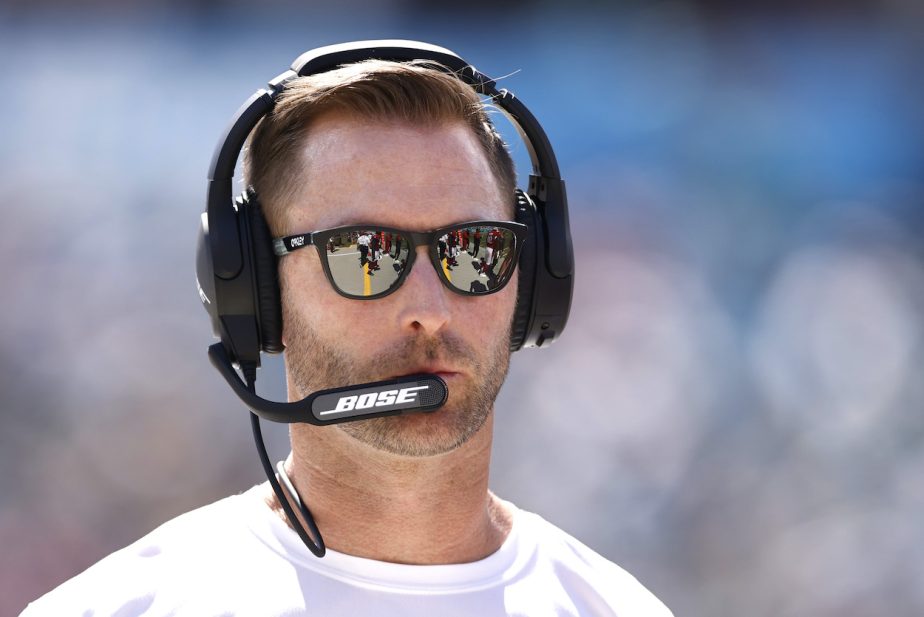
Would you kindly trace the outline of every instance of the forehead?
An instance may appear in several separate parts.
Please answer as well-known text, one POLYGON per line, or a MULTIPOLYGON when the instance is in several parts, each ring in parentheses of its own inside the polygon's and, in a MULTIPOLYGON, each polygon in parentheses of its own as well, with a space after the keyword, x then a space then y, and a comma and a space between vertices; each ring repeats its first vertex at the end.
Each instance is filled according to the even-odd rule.
POLYGON ((371 223, 409 229, 431 229, 458 222, 480 219, 508 219, 513 196, 502 196, 487 159, 471 129, 461 123, 418 126, 402 122, 374 122, 340 114, 327 114, 314 121, 300 153, 303 163, 298 173, 295 203, 288 211, 290 229, 309 230, 361 223, 371 223))

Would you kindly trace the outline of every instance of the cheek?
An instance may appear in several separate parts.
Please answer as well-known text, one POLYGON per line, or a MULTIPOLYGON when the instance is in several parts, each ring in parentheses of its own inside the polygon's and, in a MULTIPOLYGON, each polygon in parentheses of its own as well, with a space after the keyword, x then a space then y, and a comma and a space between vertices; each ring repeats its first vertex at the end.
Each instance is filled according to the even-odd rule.
POLYGON ((324 273, 316 252, 303 255, 299 255, 297 260, 287 258, 280 264, 279 277, 283 318, 283 340, 284 344, 288 332, 294 328, 294 322, 308 326, 312 331, 317 333, 329 331, 331 327, 339 321, 335 316, 343 314, 342 307, 335 306, 343 300, 331 287, 324 273))
POLYGON ((512 322, 517 298, 517 282, 515 274, 511 281, 499 292, 487 296, 466 298, 453 316, 453 321, 460 325, 464 325, 466 329, 477 337, 481 337, 485 335, 498 336, 503 332, 508 330, 512 322))
POLYGON ((503 290, 494 295, 498 297, 498 305, 496 308, 498 312, 498 319, 503 323, 507 323, 513 318, 517 297, 517 277, 515 273, 512 279, 503 290))
POLYGON ((498 303, 496 316, 497 328, 509 339, 516 307, 518 292, 518 272, 515 272, 512 276, 511 280, 503 290, 493 295, 498 296, 498 303))

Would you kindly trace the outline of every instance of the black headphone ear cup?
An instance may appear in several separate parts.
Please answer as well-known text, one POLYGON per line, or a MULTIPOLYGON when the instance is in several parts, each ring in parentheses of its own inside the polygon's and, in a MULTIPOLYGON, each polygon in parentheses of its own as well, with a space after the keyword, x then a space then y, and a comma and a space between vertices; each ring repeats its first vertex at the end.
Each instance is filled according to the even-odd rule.
POLYGON ((519 257, 518 268, 518 292, 511 332, 510 351, 517 351, 522 347, 534 312, 533 307, 538 242, 540 241, 538 219, 535 206, 529 197, 520 189, 515 190, 515 221, 527 225, 527 237, 519 257))
POLYGON ((278 353, 283 352, 281 303, 278 278, 278 263, 272 247, 272 235, 262 212, 262 208, 253 189, 248 189, 244 210, 249 222, 251 234, 253 269, 262 352, 278 353))

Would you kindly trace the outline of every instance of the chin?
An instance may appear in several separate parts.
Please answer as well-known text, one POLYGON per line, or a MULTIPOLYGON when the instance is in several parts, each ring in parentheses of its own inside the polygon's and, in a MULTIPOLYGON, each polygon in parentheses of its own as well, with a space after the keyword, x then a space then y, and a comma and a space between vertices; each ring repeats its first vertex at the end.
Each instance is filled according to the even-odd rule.
POLYGON ((339 425, 342 430, 353 438, 374 449, 396 455, 410 457, 428 457, 446 454, 458 449, 476 435, 484 426, 490 412, 463 410, 449 403, 438 410, 427 413, 419 413, 370 419, 339 425))

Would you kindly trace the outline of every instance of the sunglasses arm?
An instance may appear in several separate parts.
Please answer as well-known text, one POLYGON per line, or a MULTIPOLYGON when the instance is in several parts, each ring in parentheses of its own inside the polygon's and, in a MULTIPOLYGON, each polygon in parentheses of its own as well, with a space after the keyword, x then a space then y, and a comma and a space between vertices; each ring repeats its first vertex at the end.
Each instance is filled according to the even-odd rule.
POLYGON ((250 390, 234 368, 227 351, 220 342, 210 346, 208 352, 210 361, 245 405, 261 418, 278 423, 307 423, 319 426, 400 414, 435 411, 445 403, 448 397, 448 388, 440 376, 427 374, 410 375, 390 380, 355 385, 315 392, 297 402, 277 402, 262 398, 250 390))

